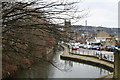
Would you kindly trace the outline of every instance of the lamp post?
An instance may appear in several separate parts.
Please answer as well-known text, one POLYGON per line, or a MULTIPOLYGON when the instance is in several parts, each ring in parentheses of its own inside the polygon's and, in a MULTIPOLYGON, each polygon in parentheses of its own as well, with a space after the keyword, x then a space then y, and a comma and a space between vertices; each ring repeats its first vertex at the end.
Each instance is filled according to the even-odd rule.
POLYGON ((100 40, 100 58, 102 58, 101 47, 102 40, 100 40))

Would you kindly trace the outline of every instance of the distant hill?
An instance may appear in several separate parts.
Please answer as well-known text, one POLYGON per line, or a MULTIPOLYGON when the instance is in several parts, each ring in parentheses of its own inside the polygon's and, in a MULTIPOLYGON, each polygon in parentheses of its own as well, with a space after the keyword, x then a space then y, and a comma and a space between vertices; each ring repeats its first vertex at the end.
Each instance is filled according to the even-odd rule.
POLYGON ((109 33, 113 34, 116 33, 120 33, 120 28, 112 28, 102 27, 88 26, 76 25, 72 25, 72 30, 76 31, 77 30, 82 30, 93 33, 96 33, 97 30, 104 30, 109 33))

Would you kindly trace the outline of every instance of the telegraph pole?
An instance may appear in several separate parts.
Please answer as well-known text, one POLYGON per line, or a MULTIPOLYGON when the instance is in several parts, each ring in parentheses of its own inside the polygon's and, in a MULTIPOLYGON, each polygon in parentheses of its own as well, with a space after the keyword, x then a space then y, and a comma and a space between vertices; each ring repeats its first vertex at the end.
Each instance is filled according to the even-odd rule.
POLYGON ((87 26, 87 20, 85 20, 85 26, 87 26))

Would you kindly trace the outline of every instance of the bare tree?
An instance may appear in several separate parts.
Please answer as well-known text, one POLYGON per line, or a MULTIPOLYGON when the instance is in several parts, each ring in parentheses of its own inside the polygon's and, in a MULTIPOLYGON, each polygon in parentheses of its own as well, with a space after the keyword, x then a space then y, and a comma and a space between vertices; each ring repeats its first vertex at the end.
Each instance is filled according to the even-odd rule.
MULTIPOLYGON (((2 12, 3 26, 2 24, 3 30, 3 37, 4 35, 3 42, 3 49, 5 44, 6 47, 9 44, 5 42, 11 42, 9 46, 11 46, 12 41, 13 43, 13 45, 17 43, 23 44, 27 44, 31 42, 19 38, 17 34, 25 34, 21 31, 19 30, 23 29, 36 29, 40 31, 50 35, 51 36, 56 38, 54 39, 60 39, 62 31, 61 31, 56 27, 60 27, 57 25, 55 25, 57 20, 64 20, 64 19, 67 15, 67 18, 71 19, 80 18, 81 16, 80 17, 75 15, 68 14, 68 12, 74 13, 73 12, 73 11, 76 12, 76 7, 74 5, 79 2, 69 2, 69 3, 64 1, 54 2, 47 2, 42 0, 38 1, 34 1, 27 3, 29 2, 17 2, 13 3, 3 2, 2 5, 2 12), (11 37, 11 41, 10 39, 11 37), (55 33, 57 34, 54 34, 55 33), (8 36, 10 37, 7 37, 8 36)), ((34 35, 38 37, 39 36, 41 39, 47 36, 43 35, 36 35, 34 34, 34 35)), ((33 34, 33 33, 29 33, 29 35, 33 34)), ((12 49, 14 49, 13 47, 12 49)))
MULTIPOLYGON (((55 42, 60 40, 64 37, 66 37, 66 36, 63 31, 62 31, 59 29, 61 25, 59 25, 64 23, 60 21, 63 20, 63 22, 65 18, 72 19, 79 19, 82 17, 74 14, 77 12, 77 7, 76 9, 75 4, 79 3, 79 1, 75 1, 69 2, 62 0, 64 1, 59 0, 59 1, 52 2, 40 0, 39 1, 23 2, 16 2, 12 3, 8 2, 2 2, 2 21, 3 19, 2 26, 2 30, 3 38, 2 36, 3 50, 3 55, 7 55, 9 56, 15 54, 15 55, 19 55, 23 57, 30 58, 31 56, 33 57, 32 51, 36 51, 36 47, 43 47, 45 50, 46 46, 47 48, 53 46, 54 43, 55 45, 55 42), (48 44, 48 45, 45 44, 49 43, 48 44)), ((84 10, 82 10, 78 12, 82 12, 84 10)), ((50 61, 47 62, 49 62, 53 65, 50 61)), ((34 56, 37 58, 39 57, 34 56)))

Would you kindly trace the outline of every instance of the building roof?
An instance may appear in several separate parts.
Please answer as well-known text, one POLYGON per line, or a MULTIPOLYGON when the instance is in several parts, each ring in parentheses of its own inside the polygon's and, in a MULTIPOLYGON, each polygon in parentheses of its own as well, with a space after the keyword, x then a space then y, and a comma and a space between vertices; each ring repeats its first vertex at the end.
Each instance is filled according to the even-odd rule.
POLYGON ((97 38, 112 38, 110 37, 94 37, 97 38))
POLYGON ((120 36, 116 36, 113 38, 120 38, 120 36))
POLYGON ((101 42, 93 41, 87 41, 90 43, 99 43, 101 42))

